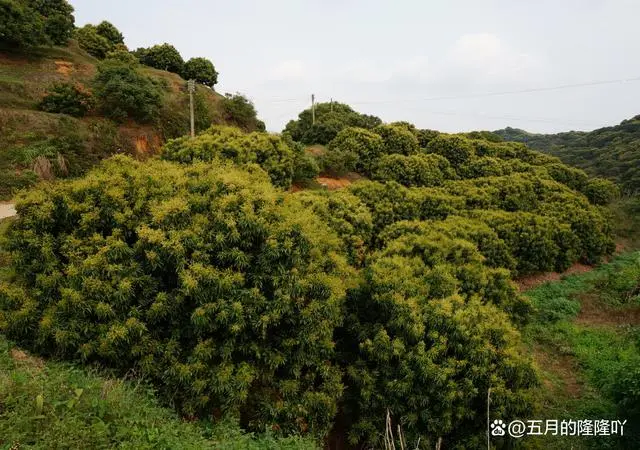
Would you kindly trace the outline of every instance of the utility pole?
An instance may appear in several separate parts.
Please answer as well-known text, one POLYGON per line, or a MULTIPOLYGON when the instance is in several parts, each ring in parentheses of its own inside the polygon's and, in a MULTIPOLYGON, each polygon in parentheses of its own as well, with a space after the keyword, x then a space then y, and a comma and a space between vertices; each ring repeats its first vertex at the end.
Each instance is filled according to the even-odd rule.
POLYGON ((315 95, 313 94, 311 95, 312 103, 312 124, 315 125, 315 95))
POLYGON ((188 89, 190 97, 190 122, 191 138, 195 137, 195 129, 194 108, 194 100, 193 95, 195 91, 195 81, 193 80, 189 80, 188 83, 188 89))

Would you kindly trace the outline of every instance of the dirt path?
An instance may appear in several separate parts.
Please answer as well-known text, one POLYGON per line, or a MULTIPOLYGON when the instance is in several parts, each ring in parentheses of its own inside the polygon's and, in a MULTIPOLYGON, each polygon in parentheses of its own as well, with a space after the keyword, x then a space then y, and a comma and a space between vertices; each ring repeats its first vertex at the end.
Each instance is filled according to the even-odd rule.
POLYGON ((13 204, 11 203, 0 203, 0 220, 5 218, 14 216, 16 215, 16 211, 13 204))

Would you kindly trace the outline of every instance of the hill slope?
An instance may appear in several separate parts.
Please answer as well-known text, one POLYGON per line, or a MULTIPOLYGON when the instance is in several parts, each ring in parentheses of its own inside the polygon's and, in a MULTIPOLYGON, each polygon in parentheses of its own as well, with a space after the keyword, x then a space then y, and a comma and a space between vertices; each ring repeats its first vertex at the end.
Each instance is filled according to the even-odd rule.
MULTIPOLYGON (((81 119, 61 114, 54 114, 38 111, 38 103, 54 83, 71 83, 89 91, 99 61, 80 49, 75 41, 70 41, 69 47, 44 47, 30 50, 28 54, 0 50, 0 199, 7 199, 18 189, 33 184, 39 177, 34 168, 34 163, 38 156, 43 155, 53 160, 60 154, 65 158, 69 175, 78 175, 106 156, 120 151, 140 157, 157 151, 165 140, 189 133, 189 100, 186 90, 186 83, 179 75, 143 66, 140 71, 156 81, 164 92, 163 107, 159 118, 154 124, 141 124, 131 121, 119 125, 95 113, 81 119)), ((223 108, 225 97, 202 85, 198 85, 195 102, 197 130, 205 129, 213 123, 220 124, 225 123, 223 108)))
POLYGON ((536 134, 509 127, 493 132, 506 140, 525 143, 534 149, 548 153, 558 157, 565 163, 579 167, 592 174, 609 178, 619 183, 627 194, 636 193, 640 190, 640 114, 615 126, 602 128, 589 132, 578 132, 574 131, 555 134, 536 134))

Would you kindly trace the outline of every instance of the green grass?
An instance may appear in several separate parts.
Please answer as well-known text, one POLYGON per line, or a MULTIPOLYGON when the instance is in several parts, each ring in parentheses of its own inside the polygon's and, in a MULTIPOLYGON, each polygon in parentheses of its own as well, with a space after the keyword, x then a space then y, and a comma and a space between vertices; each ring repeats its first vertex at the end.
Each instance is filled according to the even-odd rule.
MULTIPOLYGON (((536 419, 627 419, 620 416, 619 407, 614 399, 616 382, 627 367, 640 367, 640 327, 633 324, 631 314, 627 323, 624 312, 637 309, 639 304, 637 288, 640 284, 640 252, 632 252, 621 256, 591 272, 567 277, 559 282, 548 283, 526 293, 536 308, 536 312, 532 320, 523 331, 525 343, 534 354, 542 373, 543 385, 539 394, 542 406, 536 419), (586 316, 578 320, 580 312, 586 307, 585 301, 590 301, 595 316, 586 316)), ((632 448, 636 445, 616 438, 599 437, 586 439, 546 437, 529 441, 532 448, 632 448)))
POLYGON ((282 449, 297 450, 318 448, 313 442, 297 438, 278 439, 268 435, 256 436, 244 433, 230 420, 214 425, 209 423, 189 422, 180 419, 174 413, 158 404, 152 391, 143 384, 104 377, 69 364, 35 358, 24 353, 0 336, 0 449, 4 450, 19 442, 21 448, 46 449, 80 448, 85 449, 239 449, 282 449))

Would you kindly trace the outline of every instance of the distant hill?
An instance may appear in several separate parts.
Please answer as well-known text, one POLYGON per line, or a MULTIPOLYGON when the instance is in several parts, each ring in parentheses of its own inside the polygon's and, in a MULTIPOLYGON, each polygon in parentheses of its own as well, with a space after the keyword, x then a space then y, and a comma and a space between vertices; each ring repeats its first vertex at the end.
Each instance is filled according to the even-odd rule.
POLYGON ((606 177, 620 184, 626 194, 632 194, 640 192, 640 114, 615 126, 602 128, 589 132, 580 132, 574 131, 555 134, 537 134, 510 127, 493 132, 508 141, 522 142, 537 150, 545 152, 558 157, 565 163, 579 167, 594 175, 606 177))
MULTIPOLYGON (((31 49, 27 52, 0 49, 0 200, 10 198, 17 189, 34 184, 47 171, 47 167, 34 167, 37 156, 44 155, 50 159, 55 169, 59 168, 55 160, 59 154, 64 160, 65 175, 78 175, 103 158, 117 152, 128 153, 139 157, 156 152, 166 139, 177 137, 189 133, 189 99, 186 89, 186 82, 177 74, 142 66, 141 71, 152 78, 163 90, 163 103, 159 119, 150 124, 141 124, 130 120, 122 124, 117 124, 94 112, 83 118, 76 118, 62 114, 51 114, 38 110, 38 104, 55 83, 70 83, 89 91, 99 60, 80 49, 76 41, 71 40, 68 47, 43 47, 31 49)), ((196 130, 202 130, 213 124, 224 124, 230 121, 225 107, 226 97, 203 85, 198 85, 196 96, 196 130)))

